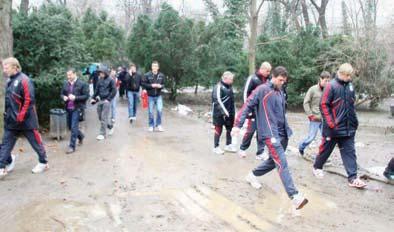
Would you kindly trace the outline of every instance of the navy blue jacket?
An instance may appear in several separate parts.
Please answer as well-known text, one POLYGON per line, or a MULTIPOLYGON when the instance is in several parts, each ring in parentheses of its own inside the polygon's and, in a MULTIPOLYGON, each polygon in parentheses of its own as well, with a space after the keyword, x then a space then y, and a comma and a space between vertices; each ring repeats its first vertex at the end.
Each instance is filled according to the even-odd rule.
POLYGON ((11 130, 29 130, 38 129, 39 125, 38 123, 38 119, 35 107, 35 99, 34 88, 33 83, 24 73, 20 72, 10 77, 7 83, 5 98, 4 128, 11 130))
POLYGON ((216 85, 214 87, 212 93, 212 106, 213 118, 227 117, 234 118, 235 113, 234 96, 232 86, 228 85, 221 81, 216 85))
POLYGON ((137 72, 130 75, 128 72, 125 79, 126 87, 126 89, 129 91, 135 92, 139 92, 140 90, 142 79, 142 75, 139 73, 137 72))
POLYGON ((157 75, 153 74, 150 70, 150 72, 146 73, 143 78, 141 83, 144 89, 147 91, 148 95, 148 96, 155 97, 160 96, 161 94, 162 89, 164 88, 165 78, 164 74, 160 73, 160 71, 157 75), (161 84, 162 86, 162 88, 154 88, 153 89, 152 84, 161 84))
POLYGON ((323 128, 322 132, 324 137, 340 137, 351 136, 355 135, 356 131, 358 127, 358 121, 355 109, 355 93, 353 84, 350 82, 345 82, 341 80, 336 77, 325 86, 322 96, 320 105, 320 109, 323 117, 323 128))
MULTIPOLYGON (((76 109, 84 109, 86 106, 86 101, 88 100, 89 96, 89 87, 87 83, 82 80, 78 79, 74 82, 74 87, 72 93, 69 92, 69 82, 67 81, 64 82, 63 87, 61 91, 61 99, 63 102, 63 97, 68 95, 71 94, 75 95, 75 97, 74 104, 76 109)), ((69 100, 65 102, 65 106, 66 108, 69 100)))
POLYGON ((270 81, 265 84, 261 85, 255 89, 244 104, 239 112, 238 112, 235 123, 235 126, 241 128, 250 112, 256 111, 257 134, 259 140, 264 140, 270 138, 275 138, 278 142, 281 137, 289 137, 293 134, 288 124, 285 113, 285 100, 282 91, 274 88, 273 84, 270 81))
MULTIPOLYGON (((249 76, 247 80, 244 89, 243 96, 244 104, 247 100, 247 99, 258 86, 265 83, 269 77, 265 78, 257 72, 250 76, 249 76)), ((252 113, 248 115, 248 118, 255 118, 255 114, 253 111, 252 113)))

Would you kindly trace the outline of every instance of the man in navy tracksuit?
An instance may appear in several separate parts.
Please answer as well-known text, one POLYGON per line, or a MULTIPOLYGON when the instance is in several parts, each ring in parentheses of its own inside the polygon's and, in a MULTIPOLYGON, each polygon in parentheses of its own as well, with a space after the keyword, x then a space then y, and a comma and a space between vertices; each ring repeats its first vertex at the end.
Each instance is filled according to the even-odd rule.
POLYGON ((319 153, 316 158, 313 171, 314 175, 319 178, 323 178, 323 166, 331 154, 337 143, 338 144, 340 151, 343 163, 345 167, 348 177, 349 186, 358 188, 362 188, 367 185, 357 177, 357 167, 355 147, 355 136, 358 125, 358 121, 355 109, 355 92, 351 77, 353 70, 352 65, 345 63, 340 66, 335 79, 328 83, 324 89, 321 100, 320 109, 323 117, 322 138, 322 142, 319 149, 319 153))
POLYGON ((64 101, 67 114, 67 122, 68 126, 71 131, 71 136, 69 146, 66 152, 68 154, 75 152, 77 139, 79 140, 79 144, 83 144, 84 134, 79 130, 80 115, 83 114, 84 110, 86 106, 86 102, 89 97, 89 88, 86 82, 78 78, 74 69, 70 68, 67 72, 67 80, 64 84, 61 93, 61 99, 64 101))
POLYGON ((213 152, 216 154, 224 154, 224 152, 219 146, 220 138, 222 133, 223 125, 226 129, 226 142, 225 151, 230 152, 236 152, 236 148, 232 145, 232 141, 231 132, 234 122, 235 112, 234 97, 233 88, 232 90, 233 76, 234 76, 231 72, 227 71, 222 75, 221 81, 213 88, 212 97, 212 114, 213 124, 215 127, 214 143, 214 147, 213 152))
MULTIPOLYGON (((258 86, 265 83, 267 80, 271 71, 271 65, 267 62, 263 62, 260 67, 258 71, 254 74, 248 77, 245 85, 243 97, 245 103, 247 99, 258 86)), ((251 112, 247 117, 247 128, 246 132, 243 137, 239 152, 239 156, 243 158, 246 157, 246 151, 251 144, 252 139, 257 127, 256 126, 255 112, 251 112)), ((262 155, 264 150, 264 145, 263 141, 259 141, 256 136, 257 148, 256 159, 262 159, 262 155)))
POLYGON ((21 67, 18 60, 12 57, 3 60, 3 68, 4 72, 9 78, 6 85, 5 102, 4 125, 4 132, 1 150, 0 151, 0 178, 4 177, 7 173, 6 166, 10 164, 11 158, 11 153, 17 140, 18 136, 23 135, 27 138, 32 147, 38 155, 39 162, 32 170, 33 173, 41 173, 48 169, 48 163, 45 149, 41 139, 41 135, 38 131, 38 119, 35 107, 35 98, 33 85, 29 78, 23 73, 21 71, 21 67))
POLYGON ((288 142, 288 138, 291 136, 292 132, 288 125, 285 110, 285 101, 282 89, 285 79, 288 75, 284 67, 279 66, 274 69, 272 73, 272 79, 265 84, 259 86, 248 99, 238 114, 235 123, 234 134, 237 134, 242 126, 247 116, 251 112, 256 111, 257 131, 258 139, 264 141, 268 148, 270 157, 264 161, 245 178, 254 188, 259 189, 262 187, 257 177, 265 174, 271 171, 276 167, 282 182, 289 197, 293 202, 296 209, 300 209, 309 201, 298 192, 294 185, 287 162, 285 152, 288 142))

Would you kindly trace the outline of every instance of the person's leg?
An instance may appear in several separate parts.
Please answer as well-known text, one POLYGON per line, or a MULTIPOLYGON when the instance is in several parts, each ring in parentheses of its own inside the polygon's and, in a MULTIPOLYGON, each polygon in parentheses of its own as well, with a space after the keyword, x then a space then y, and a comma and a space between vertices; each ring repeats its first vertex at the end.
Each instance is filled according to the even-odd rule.
POLYGON ((148 112, 149 120, 148 124, 149 122, 149 127, 154 127, 155 124, 154 119, 154 114, 153 116, 154 111, 155 101, 155 97, 153 97, 149 96, 148 99, 148 112))
POLYGON ((232 128, 234 126, 230 125, 226 125, 226 145, 231 145, 232 143, 232 138, 231 134, 232 128))
POLYGON ((79 136, 80 136, 79 125, 79 111, 77 110, 73 110, 75 111, 71 111, 71 134, 69 147, 75 150, 76 146, 76 141, 79 136))
POLYGON ((218 147, 219 145, 220 139, 222 132, 223 125, 218 124, 216 125, 215 126, 214 142, 214 148, 218 147))
POLYGON ((331 138, 327 137, 323 137, 319 148, 319 152, 317 156, 316 157, 313 167, 316 169, 322 169, 323 167, 323 166, 331 154, 337 142, 336 139, 331 138))
POLYGON ((45 164, 48 162, 46 153, 42 140, 40 133, 36 129, 34 130, 27 130, 23 131, 24 136, 25 136, 30 144, 37 154, 38 155, 39 163, 45 164))
POLYGON ((258 166, 252 171, 255 176, 260 176, 264 175, 269 172, 273 170, 275 167, 275 163, 271 156, 266 160, 265 160, 258 166))
POLYGON ((294 184, 288 165, 284 149, 282 143, 288 143, 284 141, 282 137, 281 142, 277 141, 274 142, 270 139, 266 139, 265 142, 269 150, 270 154, 270 155, 274 161, 279 173, 280 178, 285 189, 290 199, 291 198, 296 194, 299 192, 298 191, 294 185, 294 184))
POLYGON ((133 117, 134 111, 134 97, 133 92, 129 91, 127 91, 128 103, 128 116, 129 118, 133 117))
POLYGON ((12 163, 11 153, 14 147, 17 140, 17 132, 12 130, 4 129, 4 132, 2 142, 2 146, 0 150, 0 169, 5 168, 11 161, 12 163))
POLYGON ((350 182, 356 178, 357 178, 357 161, 355 147, 355 138, 354 136, 350 136, 348 137, 343 137, 338 139, 338 145, 343 163, 344 166, 348 176, 348 181, 350 182))
POLYGON ((161 126, 162 122, 162 115, 163 105, 163 101, 162 96, 158 96, 157 99, 157 103, 156 101, 157 107, 157 119, 156 126, 161 126))
POLYGON ((104 101, 103 106, 103 111, 102 115, 104 123, 106 128, 111 129, 112 129, 113 126, 111 121, 110 118, 111 103, 109 102, 104 101))
POLYGON ((103 115, 104 109, 104 102, 100 101, 101 102, 97 103, 97 111, 99 116, 100 124, 100 135, 101 135, 105 136, 106 134, 106 123, 104 117, 103 119, 104 113, 103 115))
POLYGON ((256 155, 258 156, 263 154, 264 153, 265 143, 263 139, 259 139, 258 133, 257 130, 257 123, 255 123, 254 128, 254 129, 256 132, 256 138, 257 150, 256 155))
POLYGON ((137 111, 139 100, 139 92, 133 92, 133 113, 132 117, 136 117, 137 113, 137 111))
POLYGON ((251 120, 253 119, 248 119, 246 132, 245 133, 242 139, 242 142, 240 146, 240 150, 244 151, 248 149, 251 143, 252 138, 255 131, 255 127, 253 126, 257 123, 254 121, 251 120))
POLYGON ((117 101, 117 97, 115 96, 113 100, 111 102, 111 120, 114 121, 115 121, 116 117, 116 113, 117 101))
POLYGON ((78 124, 78 128, 77 126, 78 130, 78 134, 77 138, 81 141, 83 140, 85 136, 84 135, 82 131, 80 130, 79 125, 80 124, 79 115, 81 112, 82 111, 84 111, 84 109, 81 109, 77 111, 78 113, 78 118, 77 116, 78 124))
POLYGON ((72 125, 72 121, 71 123, 72 117, 72 110, 66 110, 67 120, 67 126, 70 131, 71 131, 72 125))
POLYGON ((320 127, 321 122, 313 122, 313 121, 309 123, 309 128, 308 135, 299 145, 299 149, 300 151, 304 151, 309 144, 315 139, 320 127))

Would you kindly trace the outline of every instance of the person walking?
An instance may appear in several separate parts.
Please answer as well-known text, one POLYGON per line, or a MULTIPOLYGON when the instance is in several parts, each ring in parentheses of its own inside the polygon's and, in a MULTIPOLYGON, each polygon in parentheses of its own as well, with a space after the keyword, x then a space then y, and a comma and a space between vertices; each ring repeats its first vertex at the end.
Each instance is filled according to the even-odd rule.
POLYGON ((137 120, 136 114, 137 116, 137 111, 140 93, 141 84, 142 78, 141 74, 137 72, 137 68, 135 64, 131 63, 129 67, 129 71, 125 79, 126 84, 126 88, 128 100, 128 110, 129 122, 132 123, 137 120))

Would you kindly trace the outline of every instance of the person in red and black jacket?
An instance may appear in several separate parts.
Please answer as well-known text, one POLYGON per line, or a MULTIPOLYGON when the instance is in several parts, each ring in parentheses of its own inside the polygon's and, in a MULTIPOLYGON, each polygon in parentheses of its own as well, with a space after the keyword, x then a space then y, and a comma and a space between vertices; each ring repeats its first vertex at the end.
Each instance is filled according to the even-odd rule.
POLYGON ((25 74, 21 72, 21 67, 18 60, 12 57, 2 60, 2 63, 4 72, 9 78, 6 85, 5 102, 4 125, 4 132, 1 150, 0 151, 0 178, 4 177, 7 173, 6 166, 10 164, 10 156, 19 135, 22 134, 26 137, 32 147, 38 155, 39 162, 32 170, 33 173, 41 173, 48 169, 48 164, 46 152, 42 142, 41 136, 38 130, 38 119, 35 107, 35 100, 34 87, 29 78, 25 74))
MULTIPOLYGON (((247 99, 258 86, 265 83, 268 79, 272 66, 267 62, 263 62, 260 67, 255 74, 249 76, 246 82, 243 95, 244 103, 248 100, 247 99)), ((256 118, 255 112, 251 112, 248 116, 246 133, 243 135, 241 146, 240 144, 239 156, 243 158, 246 157, 246 151, 251 144, 252 139, 255 132, 257 128, 256 121, 255 116, 256 118)), ((262 159, 262 155, 264 151, 264 145, 263 141, 259 141, 256 135, 257 148, 256 159, 262 159)))
POLYGON ((351 65, 347 63, 340 65, 336 78, 329 82, 324 89, 320 103, 320 110, 323 117, 322 126, 322 141, 314 165, 313 173, 318 178, 323 178, 324 174, 322 169, 325 163, 331 154, 337 143, 338 144, 344 166, 348 176, 349 187, 363 188, 367 185, 357 177, 357 167, 355 145, 355 136, 358 125, 358 121, 355 109, 355 91, 352 82, 352 77, 353 69, 351 65))

